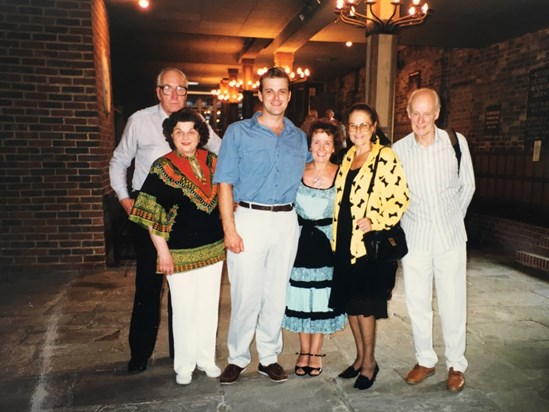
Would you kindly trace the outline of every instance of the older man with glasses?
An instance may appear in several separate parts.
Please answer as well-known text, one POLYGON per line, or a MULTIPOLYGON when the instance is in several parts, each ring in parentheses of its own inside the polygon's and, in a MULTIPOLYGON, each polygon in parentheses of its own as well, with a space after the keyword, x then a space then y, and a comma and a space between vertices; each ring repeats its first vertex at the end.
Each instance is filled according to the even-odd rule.
MULTIPOLYGON (((159 104, 138 111, 129 117, 120 142, 115 150, 110 163, 110 177, 111 185, 125 211, 129 214, 137 196, 153 162, 160 157, 171 151, 170 147, 162 132, 162 122, 173 113, 185 107, 187 99, 188 81, 184 73, 178 69, 169 67, 162 70, 157 77, 156 93, 159 104), (128 190, 128 169, 135 159, 135 163, 131 188, 131 194, 128 190)), ((129 334, 131 357, 128 366, 129 373, 140 373, 146 370, 148 361, 154 349, 160 318, 160 306, 163 282, 163 276, 156 274, 156 265, 157 253, 147 230, 133 223, 131 223, 131 233, 136 255, 135 295, 129 334)), ((205 148, 217 154, 221 143, 219 136, 210 127, 210 139, 205 148)), ((172 351, 173 343, 170 323, 170 351, 172 351)))

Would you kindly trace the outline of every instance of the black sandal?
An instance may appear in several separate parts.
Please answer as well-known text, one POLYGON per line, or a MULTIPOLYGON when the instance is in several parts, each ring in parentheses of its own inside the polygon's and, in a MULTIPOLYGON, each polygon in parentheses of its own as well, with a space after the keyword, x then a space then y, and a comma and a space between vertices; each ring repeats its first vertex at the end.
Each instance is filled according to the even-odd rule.
MULTIPOLYGON (((309 369, 308 374, 308 375, 312 377, 316 377, 320 375, 322 372, 322 367, 314 367, 308 366, 309 369), (316 372, 317 373, 312 373, 312 372, 316 372)), ((320 357, 324 357, 327 355, 325 354, 309 354, 311 356, 320 357)))
MULTIPOLYGON (((307 365, 301 366, 296 364, 294 369, 295 375, 302 377, 302 376, 306 376, 310 371, 310 367, 307 365)), ((311 356, 311 354, 309 353, 296 353, 296 355, 305 356, 311 356)))

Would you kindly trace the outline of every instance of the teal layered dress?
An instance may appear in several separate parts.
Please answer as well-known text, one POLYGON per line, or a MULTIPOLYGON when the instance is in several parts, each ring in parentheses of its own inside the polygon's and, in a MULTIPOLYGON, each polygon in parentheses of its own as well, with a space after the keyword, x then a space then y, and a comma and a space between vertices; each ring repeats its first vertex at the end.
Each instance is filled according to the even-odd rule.
POLYGON ((296 206, 301 232, 296 259, 290 277, 287 293, 287 301, 285 315, 283 319, 282 327, 292 332, 315 333, 329 334, 344 328, 346 319, 344 314, 335 312, 328 307, 333 273, 333 255, 330 244, 332 233, 332 221, 334 210, 335 189, 334 185, 327 189, 318 189, 307 186, 302 181, 299 186, 296 199, 296 206))

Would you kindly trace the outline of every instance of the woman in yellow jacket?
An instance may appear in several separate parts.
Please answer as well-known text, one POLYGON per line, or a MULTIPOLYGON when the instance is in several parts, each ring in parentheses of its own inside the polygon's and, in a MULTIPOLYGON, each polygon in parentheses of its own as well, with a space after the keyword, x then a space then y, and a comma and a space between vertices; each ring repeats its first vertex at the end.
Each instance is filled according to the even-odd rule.
POLYGON ((336 179, 336 195, 334 215, 332 247, 335 253, 335 262, 332 288, 329 305, 333 310, 347 313, 356 346, 357 354, 355 362, 338 376, 345 378, 357 377, 354 387, 360 389, 366 389, 372 386, 380 369, 374 356, 375 342, 376 319, 387 318, 387 303, 394 285, 397 266, 396 262, 384 263, 369 262, 362 235, 371 230, 381 230, 389 228, 398 222, 409 203, 408 190, 403 170, 397 157, 390 148, 382 146, 375 132, 378 125, 378 116, 374 109, 365 104, 356 104, 350 110, 348 120, 348 133, 353 145, 344 157, 336 179), (372 194, 367 193, 373 175, 374 163, 379 152, 380 154, 372 194))

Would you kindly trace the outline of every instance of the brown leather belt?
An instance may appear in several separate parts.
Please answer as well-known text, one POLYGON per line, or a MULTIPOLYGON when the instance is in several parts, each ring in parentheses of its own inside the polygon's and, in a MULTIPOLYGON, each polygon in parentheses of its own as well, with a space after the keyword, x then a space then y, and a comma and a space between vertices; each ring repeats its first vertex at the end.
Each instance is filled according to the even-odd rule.
POLYGON ((293 210, 293 204, 275 205, 262 205, 253 203, 249 203, 244 201, 240 201, 239 204, 240 206, 257 210, 265 211, 278 212, 285 212, 293 210))

